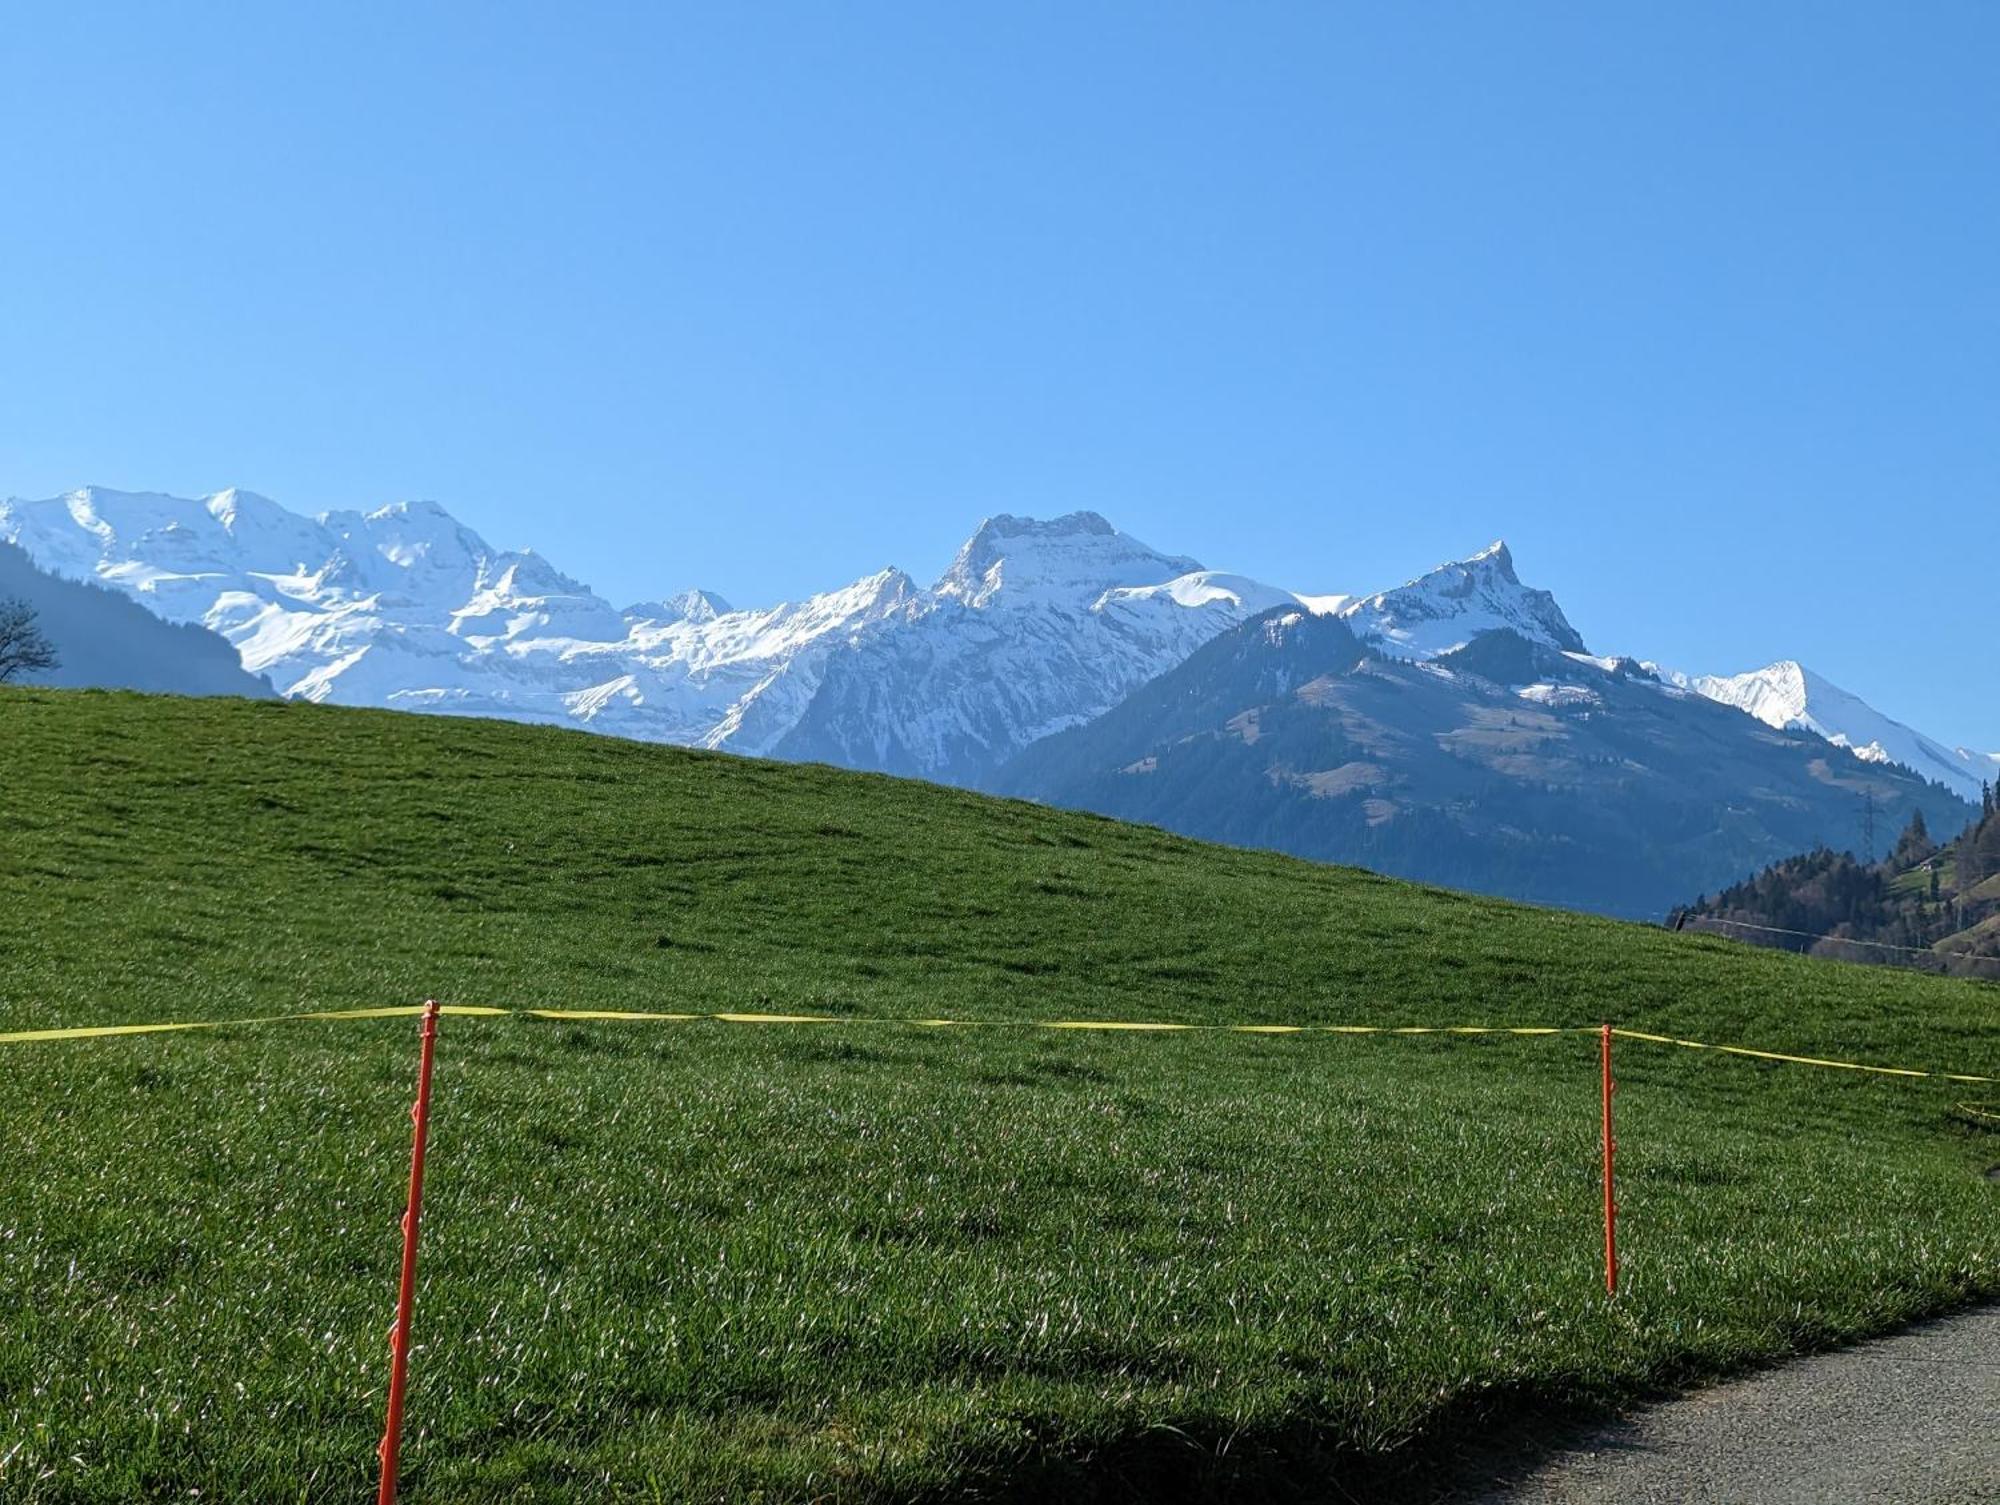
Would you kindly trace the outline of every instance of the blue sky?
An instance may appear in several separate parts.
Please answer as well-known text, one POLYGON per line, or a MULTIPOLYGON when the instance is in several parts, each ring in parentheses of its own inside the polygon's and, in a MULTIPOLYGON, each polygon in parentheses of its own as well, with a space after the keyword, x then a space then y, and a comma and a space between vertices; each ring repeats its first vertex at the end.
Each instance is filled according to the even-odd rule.
POLYGON ((799 594, 893 563, 930 577, 982 514, 1095 508, 1155 545, 1302 590, 1371 590, 1505 535, 1528 579, 1554 589, 1593 647, 1726 672, 1793 655, 1933 735, 2000 749, 2000 110, 1992 91, 2000 8, 1934 5, 1364 5, 54 6, 17 9, 0 37, 0 493, 43 496, 83 483, 195 493, 239 483, 307 511, 428 495, 502 545, 532 545, 619 601, 697 583, 748 603, 799 594))

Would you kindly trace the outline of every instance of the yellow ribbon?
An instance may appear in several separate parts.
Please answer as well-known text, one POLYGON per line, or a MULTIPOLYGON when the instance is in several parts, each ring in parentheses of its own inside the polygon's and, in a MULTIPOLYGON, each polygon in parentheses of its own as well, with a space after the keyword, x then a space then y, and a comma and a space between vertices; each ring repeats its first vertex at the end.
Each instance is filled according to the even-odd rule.
MULTIPOLYGON (((736 1024, 878 1024, 931 1028, 991 1026, 1076 1031, 1159 1033, 1206 1031, 1267 1035, 1319 1033, 1354 1035, 1480 1035, 1547 1036, 1570 1033, 1597 1033, 1599 1027, 1457 1025, 1413 1026, 1342 1024, 1216 1024, 1169 1021, 1059 1020, 973 1020, 760 1012, 661 1012, 450 1005, 440 1007, 439 1014, 463 1017, 524 1016, 545 1019, 620 1022, 718 1022, 736 1024)), ((282 1014, 235 1019, 82 1026, 0 1033, 0 1045, 195 1030, 309 1020, 326 1021, 411 1017, 423 1014, 423 1005, 282 1014)), ((1970 1084, 2000 1084, 2000 1078, 1976 1074, 1922 1070, 1792 1054, 1614 1027, 1611 1032, 1617 1038, 1791 1064, 1913 1079, 1933 1079, 1970 1084)), ((1966 1108, 1980 1117, 1995 1117, 1966 1108)))

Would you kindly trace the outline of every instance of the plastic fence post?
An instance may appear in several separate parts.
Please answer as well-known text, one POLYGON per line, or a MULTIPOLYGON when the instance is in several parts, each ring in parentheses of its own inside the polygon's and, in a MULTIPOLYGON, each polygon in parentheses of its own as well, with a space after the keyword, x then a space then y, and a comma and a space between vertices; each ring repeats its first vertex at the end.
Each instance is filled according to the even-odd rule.
POLYGON ((1612 1028, 1607 1023, 1601 1026, 1601 1070, 1602 1158, 1605 1277, 1607 1293, 1615 1298, 1618 1288, 1619 1266, 1616 1233, 1616 1208, 1614 1184, 1614 1163, 1615 1147, 1612 1103, 1614 1088, 1612 1069, 1612 1028))
POLYGON ((411 1114, 414 1127, 408 1202, 402 1224, 404 1239, 395 1323, 390 1332, 391 1366, 385 1433, 379 1449, 381 1472, 378 1505, 394 1505, 397 1496, 399 1450, 405 1399, 409 1347, 414 1303, 418 1239, 434 1048, 439 1010, 435 1000, 427 1000, 423 1013, 417 1098, 411 1114))

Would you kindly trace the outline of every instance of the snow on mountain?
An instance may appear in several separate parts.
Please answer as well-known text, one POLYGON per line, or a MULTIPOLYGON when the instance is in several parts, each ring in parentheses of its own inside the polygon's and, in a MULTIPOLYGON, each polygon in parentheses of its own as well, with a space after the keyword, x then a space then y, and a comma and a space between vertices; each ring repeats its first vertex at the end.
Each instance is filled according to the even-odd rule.
POLYGON ((1088 511, 1045 521, 1001 515, 984 522, 933 588, 900 615, 859 635, 851 649, 829 663, 819 689, 797 724, 774 749, 778 754, 958 782, 977 782, 1014 752, 1047 734, 1092 719, 1229 627, 1295 596, 1241 576, 1205 571, 1196 560, 1159 553, 1088 511))
MULTIPOLYGON (((1032 740, 1094 718, 1234 624, 1286 603, 1344 620, 1369 646, 1390 657, 1427 662, 1497 628, 1577 656, 1585 646, 1549 593, 1522 585, 1504 543, 1375 596, 1301 595, 1155 550, 1088 511, 1043 521, 1002 515, 985 521, 929 590, 893 568, 805 600, 745 611, 699 589, 618 609, 532 551, 499 551, 432 502, 303 517, 247 490, 195 499, 87 488, 44 501, 0 501, 0 539, 17 544, 43 570, 116 588, 169 622, 198 624, 227 638, 246 668, 289 696, 340 703, 576 725, 632 737, 827 761, 973 783, 1032 740)), ((1663 676, 1669 685, 1738 707, 1776 727, 1806 727, 1870 760, 1899 762, 1975 801, 1982 780, 2000 778, 2000 756, 1954 751, 1899 724, 1793 662, 1734 677, 1663 676)))
POLYGON ((1002 514, 984 521, 933 588, 940 601, 956 601, 972 609, 1086 608, 1107 590, 1118 585, 1157 586, 1203 570, 1198 560, 1167 556, 1116 530, 1107 520, 1093 512, 1078 512, 1045 521, 1002 514))
MULTIPOLYGON (((1386 656, 1425 661, 1460 648, 1486 630, 1504 629, 1610 672, 1620 660, 1592 657, 1550 593, 1521 585, 1505 543, 1497 542, 1465 561, 1446 565, 1398 589, 1357 600, 1301 598, 1318 610, 1341 616, 1364 641, 1386 656)), ((1741 710, 1774 727, 1807 729, 1871 762, 1899 764, 1977 804, 1982 780, 1993 780, 2000 756, 1952 750, 1892 719, 1796 662, 1785 661, 1748 674, 1726 677, 1666 673, 1642 664, 1670 689, 1691 691, 1741 710)))
POLYGON ((622 614, 627 620, 656 622, 663 625, 684 621, 698 623, 709 622, 734 611, 733 607, 717 593, 699 589, 687 589, 656 601, 636 603, 625 608, 622 614))
POLYGON ((1564 616, 1551 593, 1523 586, 1515 572, 1512 557, 1504 542, 1496 542, 1464 561, 1448 563, 1398 588, 1354 601, 1332 598, 1341 603, 1333 608, 1359 637, 1388 657, 1426 660, 1460 648, 1484 631, 1510 630, 1531 641, 1562 651, 1584 652, 1584 642, 1564 616))
POLYGON ((1668 675, 1669 681, 1716 701, 1734 706, 1772 727, 1807 729, 1871 762, 1900 764, 1977 804, 1983 781, 1993 780, 2000 757, 1950 749, 1873 709, 1865 702, 1794 660, 1786 660, 1735 676, 1668 675))
POLYGON ((750 752, 813 756, 837 743, 841 760, 944 777, 965 776, 1048 730, 1092 716, 1232 623, 1291 597, 1286 592, 1153 550, 1088 512, 1044 522, 1000 515, 983 524, 930 591, 893 568, 799 602, 741 611, 709 592, 689 591, 619 610, 533 552, 497 550, 432 502, 303 518, 260 496, 235 489, 198 500, 88 488, 55 499, 0 502, 0 532, 50 571, 115 587, 169 621, 200 623, 230 640, 247 667, 290 696, 320 701, 581 725, 616 734, 750 752), (860 692, 881 725, 845 726, 841 704, 860 692), (842 691, 820 699, 822 674, 838 659, 842 691), (858 693, 856 674, 881 676, 858 693))
POLYGON ((288 697, 582 725, 629 736, 763 751, 811 697, 820 662, 843 637, 893 609, 914 587, 893 570, 829 594, 753 612, 731 611, 719 597, 696 591, 621 612, 532 552, 497 551, 433 502, 398 503, 369 513, 333 512, 305 519, 254 493, 231 490, 200 500, 87 488, 55 499, 0 502, 0 538, 16 543, 46 570, 115 587, 170 621, 199 623, 229 639, 250 671, 265 675, 288 697))
MULTIPOLYGON (((1313 607, 1342 616, 1361 639, 1386 656, 1425 661, 1460 648, 1486 630, 1504 629, 1610 672, 1620 660, 1592 657, 1550 593, 1521 585, 1505 543, 1497 542, 1465 561, 1445 565, 1403 587, 1358 600, 1313 607)), ((1807 729, 1871 762, 1899 764, 1977 804, 1982 781, 1994 779, 2000 757, 1950 749, 1896 721, 1794 661, 1784 661, 1750 673, 1727 677, 1685 675, 1640 665, 1670 689, 1690 691, 1742 710, 1773 727, 1807 729)))
POLYGON ((1088 724, 1035 743, 989 778, 993 790, 1158 825, 1198 838, 1286 851, 1427 881, 1632 917, 1658 917, 1690 893, 1711 892, 1822 838, 1861 843, 1866 794, 1890 831, 1919 811, 1938 833, 1955 829, 1968 810, 1954 795, 1899 767, 1860 765, 1809 732, 1778 732, 1687 690, 1670 691, 1625 659, 1604 660, 1530 641, 1516 630, 1485 632, 1452 654, 1417 660, 1368 652, 1342 617, 1281 606, 1222 635, 1088 724))
POLYGON ((1382 651, 1407 657, 1442 653, 1489 627, 1511 626, 1540 642, 1582 647, 1550 596, 1521 586, 1501 545, 1377 597, 1303 596, 1152 548, 1089 511, 1042 521, 1003 515, 985 521, 928 591, 893 569, 801 602, 745 611, 693 590, 619 610, 532 552, 499 551, 431 502, 303 518, 252 492, 230 490, 199 500, 89 488, 45 501, 0 503, 0 529, 47 569, 117 587, 168 620, 199 623, 221 634, 284 694, 315 700, 582 725, 627 736, 830 761, 969 783, 1034 739, 1093 718, 1227 628, 1283 603, 1344 615, 1382 651))

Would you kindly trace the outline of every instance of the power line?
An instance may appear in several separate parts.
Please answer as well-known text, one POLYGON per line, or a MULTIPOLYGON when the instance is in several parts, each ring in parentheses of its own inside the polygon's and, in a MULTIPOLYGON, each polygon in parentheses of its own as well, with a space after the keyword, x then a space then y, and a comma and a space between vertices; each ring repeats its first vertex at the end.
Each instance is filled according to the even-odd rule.
POLYGON ((2000 957, 1986 957, 1940 952, 1933 948, 1915 947, 1836 935, 1776 927, 1720 917, 1688 914, 1683 916, 1681 928, 1709 925, 1722 926, 1813 940, 1822 940, 1843 945, 1868 947, 1930 957, 1937 960, 2000 965, 2000 957))

